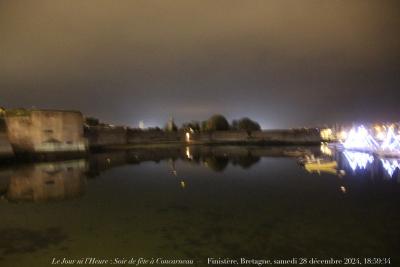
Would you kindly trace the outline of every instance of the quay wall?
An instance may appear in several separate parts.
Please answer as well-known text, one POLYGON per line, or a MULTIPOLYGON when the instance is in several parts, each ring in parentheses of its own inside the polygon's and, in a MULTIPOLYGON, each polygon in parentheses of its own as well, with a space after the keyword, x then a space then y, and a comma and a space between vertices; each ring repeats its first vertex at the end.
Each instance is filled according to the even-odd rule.
POLYGON ((267 142, 277 143, 281 142, 286 143, 318 143, 322 141, 319 130, 315 129, 293 129, 289 130, 277 130, 257 131, 252 133, 250 138, 258 141, 267 142))
POLYGON ((221 142, 243 142, 248 141, 248 136, 247 132, 243 131, 213 131, 215 132, 203 133, 195 133, 190 135, 190 141, 202 143, 202 142, 206 143, 221 142))
POLYGON ((14 153, 10 142, 9 141, 6 130, 5 120, 4 119, 3 114, 0 114, 0 159, 10 158, 14 156, 14 153))
POLYGON ((95 126, 90 127, 85 127, 85 137, 87 138, 89 146, 93 148, 111 145, 123 145, 127 144, 127 129, 123 127, 111 127, 95 126))
MULTIPOLYGON (((220 131, 197 133, 189 133, 189 142, 195 144, 231 143, 254 143, 277 144, 307 144, 318 143, 322 141, 318 129, 291 129, 289 130, 269 130, 249 132, 243 131, 220 131)), ((180 143, 188 143, 186 132, 181 131, 175 132, 127 130, 126 135, 126 139, 115 140, 114 144, 129 144, 133 145, 138 144, 180 143)))
POLYGON ((7 133, 5 132, 0 132, 0 159, 9 158, 13 157, 14 155, 14 153, 11 144, 8 139, 7 133))
MULTIPOLYGON (((128 130, 127 144, 141 144, 164 143, 178 143, 187 142, 186 136, 186 132, 180 131, 175 132, 155 131, 146 131, 128 130)), ((190 133, 189 141, 194 142, 201 143, 224 142, 235 142, 246 141, 248 136, 247 132, 237 131, 213 131, 215 132, 194 133, 190 133)))
POLYGON ((120 145, 142 145, 179 143, 202 144, 304 144, 310 144, 322 142, 318 131, 310 130, 275 130, 257 131, 249 133, 245 131, 220 131, 200 133, 189 133, 189 141, 185 132, 144 131, 130 130, 123 127, 105 127, 99 126, 86 128, 83 135, 83 130, 80 126, 81 122, 78 118, 69 122, 62 117, 52 115, 44 116, 41 114, 38 116, 33 116, 11 117, 7 118, 8 129, 7 134, 0 132, 0 157, 5 156, 13 156, 13 150, 16 154, 24 153, 72 152, 71 151, 85 152, 88 146, 92 148, 103 148, 109 146, 120 145), (45 118, 50 116, 50 121, 45 118))
POLYGON ((67 152, 85 152, 87 147, 86 141, 83 134, 83 117, 80 112, 72 111, 40 110, 19 110, 15 111, 11 110, 6 112, 5 119, 8 138, 15 153, 44 153, 67 152))
POLYGON ((183 131, 171 132, 159 130, 142 130, 106 125, 86 126, 81 112, 71 111, 43 110, 27 110, 21 109, 6 111, 4 117, 5 124, 4 131, 0 131, 0 158, 4 155, 12 156, 14 151, 15 155, 24 154, 45 154, 59 152, 63 155, 67 152, 74 152, 85 153, 88 148, 105 148, 111 146, 117 146, 163 144, 250 144, 312 144, 321 142, 319 129, 296 129, 255 131, 251 132, 243 131, 219 131, 192 133, 183 131))
POLYGON ((158 130, 140 131, 142 130, 128 130, 127 135, 127 143, 130 144, 139 144, 160 143, 177 142, 181 142, 185 140, 184 138, 185 134, 184 132, 169 132, 158 130))

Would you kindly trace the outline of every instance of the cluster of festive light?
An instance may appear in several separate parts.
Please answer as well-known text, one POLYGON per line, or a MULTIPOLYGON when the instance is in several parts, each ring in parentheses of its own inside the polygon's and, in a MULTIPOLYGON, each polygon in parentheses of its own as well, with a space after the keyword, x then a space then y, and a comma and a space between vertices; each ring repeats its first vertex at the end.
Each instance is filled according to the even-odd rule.
POLYGON ((396 135, 393 128, 389 127, 386 133, 380 132, 382 136, 374 138, 364 126, 359 126, 350 130, 343 144, 346 149, 351 149, 369 151, 376 151, 386 153, 384 152, 396 153, 400 153, 400 135, 396 135), (377 141, 382 140, 384 141, 377 141))
POLYGON ((400 170, 400 164, 398 160, 394 159, 381 159, 381 160, 383 167, 389 175, 391 178, 398 167, 400 170))
MULTIPOLYGON (((347 160, 348 163, 350 167, 353 171, 356 171, 357 169, 362 170, 366 169, 368 166, 374 162, 374 157, 370 154, 362 152, 346 151, 344 151, 343 154, 347 160)), ((400 169, 400 161, 399 159, 395 159, 391 158, 393 159, 380 159, 381 163, 382 161, 382 166, 386 172, 390 177, 392 177, 396 169, 400 169)))
POLYGON ((352 170, 354 171, 358 168, 361 169, 365 169, 369 163, 370 165, 374 160, 373 156, 367 153, 359 152, 348 151, 344 151, 343 153, 347 160, 352 170))
POLYGON ((385 150, 396 151, 400 151, 400 135, 396 135, 393 128, 389 128, 385 139, 384 140, 381 145, 381 149, 385 150))
POLYGON ((354 149, 373 150, 378 148, 379 144, 375 140, 369 133, 367 129, 363 126, 359 126, 359 127, 351 129, 347 136, 346 140, 343 142, 343 146, 348 149, 354 149))

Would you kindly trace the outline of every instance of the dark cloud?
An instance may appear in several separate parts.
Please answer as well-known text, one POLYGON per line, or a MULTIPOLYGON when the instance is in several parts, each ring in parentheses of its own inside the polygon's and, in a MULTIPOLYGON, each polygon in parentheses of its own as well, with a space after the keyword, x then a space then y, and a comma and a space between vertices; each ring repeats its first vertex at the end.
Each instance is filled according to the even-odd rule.
POLYGON ((179 121, 205 118, 214 112, 224 113, 231 119, 242 115, 255 117, 266 127, 286 127, 355 120, 397 120, 400 109, 398 103, 400 39, 398 32, 400 25, 400 5, 396 1, 185 1, 0 1, 0 104, 7 107, 32 106, 51 108, 79 109, 86 113, 111 122, 135 125, 140 120, 156 124, 164 123, 170 115, 179 121))

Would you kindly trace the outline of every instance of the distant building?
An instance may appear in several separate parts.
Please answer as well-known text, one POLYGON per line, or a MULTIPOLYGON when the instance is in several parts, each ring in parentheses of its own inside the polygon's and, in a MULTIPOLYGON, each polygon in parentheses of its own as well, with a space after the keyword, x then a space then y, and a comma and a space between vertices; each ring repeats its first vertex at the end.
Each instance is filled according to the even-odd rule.
POLYGON ((173 117, 170 117, 170 118, 166 126, 166 131, 173 132, 173 131, 177 131, 177 127, 174 121, 173 117))

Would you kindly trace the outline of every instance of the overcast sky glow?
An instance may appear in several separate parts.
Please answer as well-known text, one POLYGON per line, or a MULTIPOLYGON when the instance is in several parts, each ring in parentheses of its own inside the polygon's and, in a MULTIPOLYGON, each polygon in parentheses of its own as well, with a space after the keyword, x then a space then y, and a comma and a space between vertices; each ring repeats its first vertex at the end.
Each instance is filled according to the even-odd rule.
POLYGON ((179 122, 205 119, 214 113, 222 113, 230 119, 246 116, 256 119, 266 128, 309 126, 346 121, 399 120, 400 104, 399 71, 400 63, 400 1, 372 1, 364 0, 330 1, 255 1, 215 0, 203 1, 172 0, 114 1, 89 0, 81 1, 25 1, 5 0, 0 2, 0 106, 76 109, 107 122, 135 126, 143 119, 147 125, 163 125, 171 115, 179 122))

